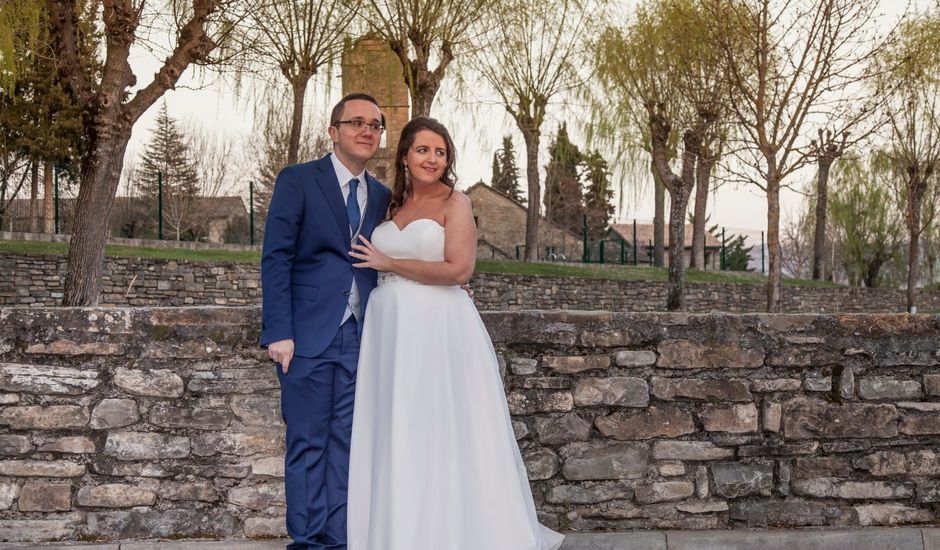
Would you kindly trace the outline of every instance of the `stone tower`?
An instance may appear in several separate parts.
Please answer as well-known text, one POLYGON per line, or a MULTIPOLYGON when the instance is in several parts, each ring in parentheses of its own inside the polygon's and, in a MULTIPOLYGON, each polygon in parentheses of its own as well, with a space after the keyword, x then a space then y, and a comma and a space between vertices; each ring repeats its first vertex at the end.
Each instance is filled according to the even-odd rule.
POLYGON ((378 179, 388 186, 392 185, 394 174, 394 156, 401 130, 410 119, 410 98, 408 90, 404 83, 401 63, 385 42, 373 37, 367 36, 347 45, 341 61, 343 95, 356 92, 364 92, 375 97, 386 119, 386 130, 382 145, 368 167, 378 179))

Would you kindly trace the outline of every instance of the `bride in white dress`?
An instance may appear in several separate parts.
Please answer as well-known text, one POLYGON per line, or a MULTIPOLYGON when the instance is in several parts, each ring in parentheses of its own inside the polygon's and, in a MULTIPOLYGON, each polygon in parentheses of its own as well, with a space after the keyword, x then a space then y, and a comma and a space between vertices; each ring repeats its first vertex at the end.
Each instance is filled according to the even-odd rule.
POLYGON ((415 118, 404 127, 397 151, 396 176, 388 219, 373 231, 372 240, 353 247, 358 266, 379 270, 379 285, 370 295, 361 342, 350 455, 347 532, 348 550, 556 550, 564 537, 539 525, 525 469, 512 429, 494 348, 471 300, 459 285, 468 281, 474 268, 476 249, 475 227, 469 198, 453 189, 454 145, 446 129, 432 118, 415 118))

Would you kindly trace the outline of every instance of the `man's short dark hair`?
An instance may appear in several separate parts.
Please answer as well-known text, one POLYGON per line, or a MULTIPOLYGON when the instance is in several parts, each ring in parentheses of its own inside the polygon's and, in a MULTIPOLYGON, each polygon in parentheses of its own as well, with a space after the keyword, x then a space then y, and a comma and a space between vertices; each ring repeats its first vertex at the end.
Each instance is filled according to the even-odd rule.
POLYGON ((344 109, 346 103, 353 100, 364 100, 375 104, 380 111, 382 125, 385 126, 385 117, 381 110, 377 101, 373 96, 365 93, 351 93, 342 98, 334 107, 332 110, 330 120, 330 125, 333 126, 341 119, 344 109))

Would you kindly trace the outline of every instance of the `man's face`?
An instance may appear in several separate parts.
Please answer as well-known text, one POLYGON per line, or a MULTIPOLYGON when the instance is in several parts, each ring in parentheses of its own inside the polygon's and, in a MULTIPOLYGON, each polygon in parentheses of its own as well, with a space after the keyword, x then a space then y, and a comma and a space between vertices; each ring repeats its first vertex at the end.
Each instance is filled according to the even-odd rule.
POLYGON ((381 140, 381 133, 373 131, 367 124, 381 125, 381 114, 378 107, 370 101, 364 100, 349 100, 344 106, 340 121, 364 121, 366 125, 359 129, 355 129, 353 124, 341 123, 329 127, 328 131, 334 144, 334 150, 340 158, 364 163, 371 159, 377 151, 381 140))

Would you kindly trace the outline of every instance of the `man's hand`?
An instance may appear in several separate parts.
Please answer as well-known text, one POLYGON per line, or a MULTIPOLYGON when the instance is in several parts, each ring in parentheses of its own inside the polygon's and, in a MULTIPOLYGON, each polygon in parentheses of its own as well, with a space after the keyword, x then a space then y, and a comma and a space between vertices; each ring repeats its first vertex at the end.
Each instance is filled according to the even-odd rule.
POLYGON ((274 361, 282 366, 282 370, 284 374, 288 374, 289 365, 294 352, 294 341, 291 339, 285 339, 270 343, 267 349, 269 357, 274 361))
POLYGON ((475 302, 474 297, 474 293, 469 283, 465 283, 465 284, 460 285, 460 288, 465 291, 466 291, 468 295, 472 302, 475 302))

